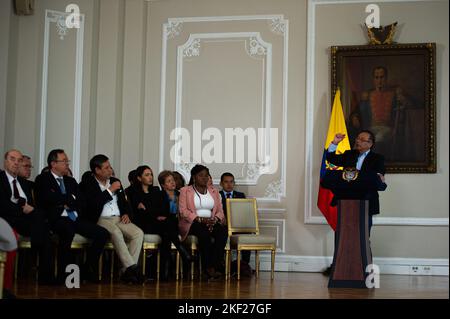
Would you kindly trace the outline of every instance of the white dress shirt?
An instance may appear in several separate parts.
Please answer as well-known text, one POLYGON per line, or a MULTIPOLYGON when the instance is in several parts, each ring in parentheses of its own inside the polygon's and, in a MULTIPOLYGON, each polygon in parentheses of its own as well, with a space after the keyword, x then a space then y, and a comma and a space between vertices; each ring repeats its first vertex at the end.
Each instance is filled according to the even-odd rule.
MULTIPOLYGON (((358 158, 357 162, 356 167, 357 170, 361 170, 361 168, 363 164, 364 160, 370 151, 370 148, 369 150, 359 155, 358 158)), ((329 151, 327 152, 333 153, 336 151, 337 147, 338 146, 330 142, 330 144, 327 150, 329 151)))
POLYGON ((16 180, 16 185, 19 192, 19 196, 23 198, 28 202, 28 199, 21 186, 19 182, 16 178, 12 176, 5 170, 6 175, 8 179, 9 184, 11 189, 11 201, 15 204, 17 204, 19 200, 14 198, 14 194, 13 181, 16 180))
POLYGON ((109 189, 110 185, 111 186, 109 178, 106 182, 106 185, 104 185, 97 179, 96 179, 99 185, 102 192, 107 191, 111 195, 113 199, 110 201, 104 204, 103 209, 101 215, 101 217, 107 217, 120 216, 120 210, 118 206, 118 200, 117 195, 112 193, 109 189))

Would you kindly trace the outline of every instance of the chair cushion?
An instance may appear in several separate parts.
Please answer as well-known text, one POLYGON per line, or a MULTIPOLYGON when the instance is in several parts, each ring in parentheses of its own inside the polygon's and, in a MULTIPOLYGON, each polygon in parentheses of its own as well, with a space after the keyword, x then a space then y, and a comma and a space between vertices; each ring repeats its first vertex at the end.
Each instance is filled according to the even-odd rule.
POLYGON ((275 245, 276 241, 275 237, 263 235, 247 234, 236 235, 232 235, 230 238, 230 242, 232 246, 236 246, 239 244, 247 244, 254 245, 252 244, 267 245, 275 245))
POLYGON ((23 236, 19 234, 18 235, 18 241, 21 242, 30 242, 30 237, 23 236))
POLYGON ((144 243, 159 244, 163 241, 162 240, 160 236, 156 234, 144 234, 144 243))
POLYGON ((188 235, 184 242, 182 243, 186 245, 190 245, 194 244, 198 245, 198 238, 194 235, 188 235))
POLYGON ((76 233, 73 239, 72 243, 83 244, 87 244, 91 242, 91 240, 81 235, 77 234, 76 233))

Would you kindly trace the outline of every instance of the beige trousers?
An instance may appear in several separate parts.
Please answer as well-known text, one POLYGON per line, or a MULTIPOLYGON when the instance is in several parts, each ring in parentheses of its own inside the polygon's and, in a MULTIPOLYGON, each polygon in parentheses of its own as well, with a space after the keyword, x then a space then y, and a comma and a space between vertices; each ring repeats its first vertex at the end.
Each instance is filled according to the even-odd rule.
POLYGON ((98 225, 104 227, 111 234, 111 241, 117 254, 119 257, 124 268, 125 269, 138 263, 140 253, 142 248, 143 238, 144 235, 142 230, 133 223, 126 224, 122 223, 120 217, 115 216, 113 217, 100 217, 98 221, 98 225))

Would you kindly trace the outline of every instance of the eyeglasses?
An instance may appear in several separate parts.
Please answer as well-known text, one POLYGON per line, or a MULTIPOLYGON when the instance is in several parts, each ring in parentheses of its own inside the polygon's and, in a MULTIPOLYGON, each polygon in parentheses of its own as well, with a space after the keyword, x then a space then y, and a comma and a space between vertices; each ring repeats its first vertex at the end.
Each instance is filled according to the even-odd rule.
POLYGON ((364 140, 360 138, 356 138, 356 140, 362 142, 366 143, 370 143, 372 141, 370 140, 364 140))
POLYGON ((55 162, 60 162, 68 164, 72 163, 71 162, 70 160, 55 160, 55 162))

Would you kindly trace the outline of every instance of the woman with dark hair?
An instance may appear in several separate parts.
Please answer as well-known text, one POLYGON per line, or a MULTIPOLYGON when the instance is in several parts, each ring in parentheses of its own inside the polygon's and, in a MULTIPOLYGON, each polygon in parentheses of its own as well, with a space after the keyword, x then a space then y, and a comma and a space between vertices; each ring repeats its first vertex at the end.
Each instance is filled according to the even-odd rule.
POLYGON ((135 224, 139 226, 144 232, 144 234, 157 234, 161 236, 162 242, 160 246, 162 270, 161 280, 167 280, 168 276, 171 246, 171 242, 176 246, 185 262, 190 263, 190 256, 184 247, 181 246, 178 234, 176 214, 172 215, 170 212, 170 207, 169 202, 164 200, 164 193, 160 191, 158 187, 153 185, 153 173, 150 167, 143 165, 136 168, 136 183, 128 188, 127 193, 134 212, 135 220, 135 224))
POLYGON ((227 239, 227 230, 224 224, 225 220, 220 196, 218 191, 214 187, 208 186, 209 172, 209 168, 198 164, 191 169, 191 181, 190 185, 185 187, 180 190, 179 206, 180 213, 179 220, 179 228, 181 239, 183 242, 189 234, 198 237, 199 243, 199 248, 202 261, 202 268, 206 270, 206 275, 210 278, 215 279, 223 275, 218 270, 222 270, 223 266, 224 249, 227 239))
POLYGON ((186 185, 186 182, 183 176, 179 172, 175 171, 172 172, 176 185, 176 190, 178 191, 186 185))

